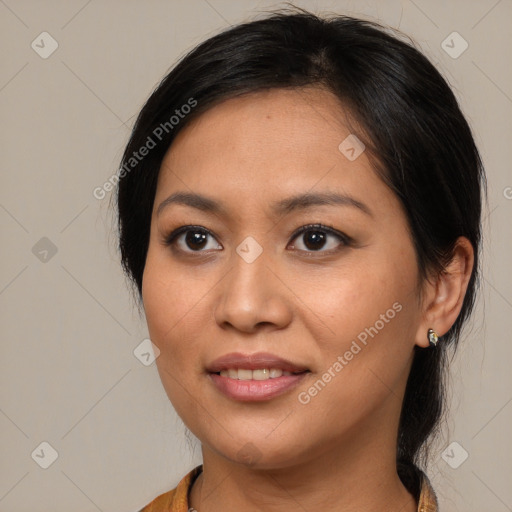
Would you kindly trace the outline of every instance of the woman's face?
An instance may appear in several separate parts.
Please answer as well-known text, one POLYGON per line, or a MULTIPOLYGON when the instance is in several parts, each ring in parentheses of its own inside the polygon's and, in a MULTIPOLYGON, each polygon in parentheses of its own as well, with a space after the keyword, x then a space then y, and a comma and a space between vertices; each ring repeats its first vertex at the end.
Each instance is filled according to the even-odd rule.
POLYGON ((421 316, 416 258, 405 215, 396 197, 375 174, 362 147, 349 137, 351 131, 343 124, 344 110, 334 95, 320 89, 271 90, 228 100, 210 109, 179 133, 162 163, 151 222, 151 234, 143 280, 143 300, 151 339, 161 352, 156 364, 168 397, 189 429, 211 450, 232 461, 246 462, 261 468, 284 467, 341 447, 355 449, 364 444, 395 440, 402 399, 421 316), (298 234, 301 227, 317 223, 330 228, 312 227, 298 234), (184 226, 191 226, 170 240, 172 233, 184 226), (309 199, 289 200, 307 194, 309 199))

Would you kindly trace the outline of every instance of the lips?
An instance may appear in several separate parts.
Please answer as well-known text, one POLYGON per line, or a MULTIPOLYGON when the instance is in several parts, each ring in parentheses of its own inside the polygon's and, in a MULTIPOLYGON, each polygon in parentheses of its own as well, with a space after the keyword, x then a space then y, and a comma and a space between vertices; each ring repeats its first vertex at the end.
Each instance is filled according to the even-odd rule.
POLYGON ((230 353, 215 360, 206 368, 209 373, 219 373, 224 370, 237 369, 257 370, 262 369, 278 369, 295 374, 309 371, 306 367, 302 365, 293 363, 292 362, 269 353, 260 352, 253 354, 230 353))
POLYGON ((210 380, 217 390, 230 399, 247 402, 267 401, 284 394, 297 386, 310 371, 304 366, 268 353, 245 354, 237 353, 231 353, 213 361, 207 368, 210 380))

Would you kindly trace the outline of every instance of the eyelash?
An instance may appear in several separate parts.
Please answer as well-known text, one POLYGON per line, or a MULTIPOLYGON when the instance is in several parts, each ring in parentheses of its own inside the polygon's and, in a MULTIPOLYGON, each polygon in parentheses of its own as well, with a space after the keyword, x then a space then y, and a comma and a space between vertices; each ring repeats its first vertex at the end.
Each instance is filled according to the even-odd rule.
MULTIPOLYGON (((335 237, 342 243, 341 247, 352 245, 353 239, 343 233, 336 230, 331 226, 320 224, 310 224, 301 227, 291 235, 291 242, 304 233, 311 231, 319 231, 335 237)), ((209 235, 213 238, 216 238, 209 230, 200 226, 188 225, 186 226, 182 226, 166 236, 164 242, 166 246, 172 246, 176 244, 177 239, 180 235, 185 234, 190 231, 200 232, 209 235)), ((325 251, 308 251, 300 250, 298 251, 308 256, 317 254, 330 255, 342 249, 339 247, 325 251)), ((185 251, 181 249, 177 249, 182 253, 190 255, 199 254, 206 251, 201 250, 197 251, 185 251)))

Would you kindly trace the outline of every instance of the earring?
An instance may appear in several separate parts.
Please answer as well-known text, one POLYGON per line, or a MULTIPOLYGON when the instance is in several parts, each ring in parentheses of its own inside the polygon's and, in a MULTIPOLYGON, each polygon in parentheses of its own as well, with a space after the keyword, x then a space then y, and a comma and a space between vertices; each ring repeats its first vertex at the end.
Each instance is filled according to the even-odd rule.
POLYGON ((438 335, 433 329, 429 329, 427 335, 429 342, 430 346, 431 346, 435 347, 437 344, 439 340, 439 336, 438 335))

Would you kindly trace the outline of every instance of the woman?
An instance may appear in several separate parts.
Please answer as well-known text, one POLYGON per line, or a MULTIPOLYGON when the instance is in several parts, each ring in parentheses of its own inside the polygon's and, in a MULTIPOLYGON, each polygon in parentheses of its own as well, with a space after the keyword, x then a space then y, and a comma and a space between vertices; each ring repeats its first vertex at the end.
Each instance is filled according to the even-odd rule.
POLYGON ((324 19, 303 11, 287 11, 231 28, 204 42, 183 58, 154 91, 140 113, 122 160, 118 190, 119 229, 122 263, 140 294, 152 342, 158 349, 157 367, 166 393, 185 424, 201 442, 203 463, 183 478, 177 488, 157 497, 143 512, 196 510, 200 512, 227 511, 349 510, 409 512, 438 510, 435 493, 425 472, 428 441, 438 428, 443 408, 443 370, 447 352, 455 348, 463 325, 472 311, 477 283, 480 241, 481 189, 485 184, 481 161, 469 127, 448 84, 420 52, 377 24, 339 15, 324 19))

